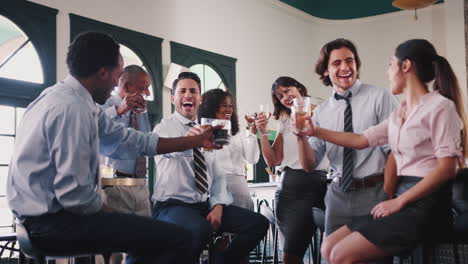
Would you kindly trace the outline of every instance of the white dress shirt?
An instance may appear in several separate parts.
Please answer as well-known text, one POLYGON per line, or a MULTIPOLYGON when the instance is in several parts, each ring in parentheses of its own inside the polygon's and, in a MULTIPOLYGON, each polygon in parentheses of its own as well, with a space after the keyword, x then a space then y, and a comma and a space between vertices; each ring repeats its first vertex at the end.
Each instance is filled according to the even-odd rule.
POLYGON ((246 172, 244 164, 246 162, 251 164, 255 164, 259 161, 260 151, 257 139, 255 135, 250 134, 247 136, 239 131, 238 133, 230 138, 228 145, 223 146, 223 149, 217 150, 207 153, 207 155, 214 155, 217 163, 221 169, 223 174, 228 177, 233 176, 237 176, 246 177, 246 172))
MULTIPOLYGON (((208 194, 202 194, 197 191, 195 184, 195 179, 193 165, 193 152, 191 149, 181 152, 177 152, 159 155, 155 157, 156 167, 157 174, 154 187, 154 193, 152 197, 154 201, 165 201, 169 199, 176 199, 188 203, 205 202, 208 198, 208 194)), ((227 191, 226 184, 225 175, 219 166, 215 161, 214 155, 205 155, 205 159, 207 170, 207 177, 209 189, 209 201, 211 206, 218 204, 222 204, 229 205, 232 201, 232 195, 227 191)), ((163 137, 175 137, 186 136, 190 129, 189 123, 193 122, 177 112, 168 117, 163 119, 160 124, 157 125, 153 131, 163 137)))
MULTIPOLYGON (((353 93, 350 99, 353 114, 352 118, 354 133, 362 133, 368 128, 376 125, 388 118, 393 110, 397 107, 398 101, 388 90, 371 85, 362 83, 358 80, 342 96, 347 96, 349 92, 353 93)), ((354 163, 353 178, 362 178, 377 173, 383 173, 388 152, 390 149, 388 145, 384 145, 378 147, 368 148, 360 150, 354 150, 354 163)), ((314 109, 313 122, 318 126, 335 131, 344 131, 344 114, 347 104, 345 100, 335 100, 334 94, 314 109)), ((332 177, 341 177, 343 162, 343 147, 334 144, 315 137, 309 137, 309 142, 314 150, 317 161, 320 162, 326 154, 330 162, 329 166, 333 172, 332 177)))
POLYGON ((78 214, 92 214, 101 209, 102 202, 95 189, 99 156, 98 150, 115 158, 128 159, 141 155, 155 155, 158 138, 156 134, 136 132, 112 121, 97 107, 88 91, 73 77, 69 75, 64 81, 46 89, 27 108, 21 121, 16 138, 14 152, 11 160, 7 186, 7 200, 15 216, 21 219, 26 216, 34 216, 66 210, 78 214))

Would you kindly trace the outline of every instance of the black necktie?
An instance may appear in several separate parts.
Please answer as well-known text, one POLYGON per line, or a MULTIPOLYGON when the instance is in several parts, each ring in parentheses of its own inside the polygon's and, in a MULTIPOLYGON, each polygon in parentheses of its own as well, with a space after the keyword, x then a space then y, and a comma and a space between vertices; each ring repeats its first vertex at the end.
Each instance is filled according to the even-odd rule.
MULTIPOLYGON (((206 170, 206 165, 205 158, 203 154, 200 150, 199 148, 194 148, 193 151, 194 172, 195 176, 195 184, 198 191, 202 194, 207 193, 208 189, 208 184, 206 170)), ((187 125, 191 127, 195 125, 195 122, 191 122, 187 124, 187 125)))
MULTIPOLYGON (((343 152, 343 161, 342 176, 340 182, 340 187, 343 192, 347 192, 352 183, 353 175, 354 164, 353 157, 353 149, 344 147, 343 152)), ((350 99, 352 95, 350 91, 349 96, 342 96, 336 93, 335 94, 335 100, 345 100, 347 105, 344 114, 344 132, 353 132, 352 117, 352 111, 350 103, 350 99)))

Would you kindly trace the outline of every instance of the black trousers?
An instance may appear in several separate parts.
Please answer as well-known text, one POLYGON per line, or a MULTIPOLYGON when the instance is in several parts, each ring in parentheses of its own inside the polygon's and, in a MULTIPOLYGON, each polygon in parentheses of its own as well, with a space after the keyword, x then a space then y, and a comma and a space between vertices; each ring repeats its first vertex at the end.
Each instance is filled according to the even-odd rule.
POLYGON ((63 211, 57 213, 25 218, 23 222, 27 230, 33 245, 44 252, 61 252, 65 253, 74 252, 81 252, 100 253, 108 251, 115 252, 127 252, 133 256, 135 263, 181 264, 189 262, 185 254, 179 254, 188 250, 191 233, 173 224, 152 219, 148 217, 119 213, 99 213, 88 215, 78 215, 63 211))

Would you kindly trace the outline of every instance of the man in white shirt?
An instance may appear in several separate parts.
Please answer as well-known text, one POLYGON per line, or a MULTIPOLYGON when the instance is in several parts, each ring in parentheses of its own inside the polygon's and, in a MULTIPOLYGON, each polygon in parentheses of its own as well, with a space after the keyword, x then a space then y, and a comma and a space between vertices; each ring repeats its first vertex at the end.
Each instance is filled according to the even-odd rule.
POLYGON ((175 225, 145 217, 114 212, 104 204, 96 191, 97 173, 99 153, 122 159, 130 159, 140 155, 153 155, 203 146, 215 146, 212 142, 212 131, 208 129, 201 131, 197 136, 178 138, 161 138, 155 133, 142 133, 125 127, 108 119, 95 103, 103 104, 109 97, 122 71, 123 62, 119 50, 119 44, 108 35, 89 31, 80 35, 70 44, 67 55, 67 63, 70 73, 63 81, 46 89, 27 108, 19 126, 7 182, 7 197, 9 205, 14 214, 27 230, 34 247, 49 254, 71 254, 127 251, 133 253, 138 263, 186 263, 185 254, 179 254, 189 248, 187 241, 191 238, 190 233, 175 225))
MULTIPOLYGON (((153 199, 156 203, 153 212, 153 218, 179 225, 192 232, 191 249, 187 252, 193 264, 195 263, 203 247, 211 238, 214 231, 221 232, 229 232, 237 235, 228 247, 216 256, 216 263, 233 263, 238 264, 243 257, 247 256, 250 252, 264 236, 268 227, 268 222, 265 217, 245 209, 229 205, 232 201, 232 196, 227 192, 225 177, 219 167, 214 161, 214 155, 205 155, 198 149, 182 151, 159 155, 155 157, 158 174, 156 178, 153 199)), ((153 131, 162 136, 171 137, 197 134, 200 128, 197 124, 197 114, 201 99, 201 91, 200 78, 194 73, 183 71, 173 83, 173 93, 171 100, 175 107, 175 113, 161 121, 153 131)))

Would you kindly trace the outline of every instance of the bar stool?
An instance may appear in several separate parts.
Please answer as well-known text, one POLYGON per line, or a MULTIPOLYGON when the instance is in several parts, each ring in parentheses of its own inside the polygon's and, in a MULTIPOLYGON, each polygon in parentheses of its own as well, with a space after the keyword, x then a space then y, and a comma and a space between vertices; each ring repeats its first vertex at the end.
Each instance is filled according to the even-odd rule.
MULTIPOLYGON (((57 259, 62 258, 90 257, 94 257, 95 253, 79 252, 60 253, 56 252, 44 252, 34 247, 31 242, 29 236, 25 227, 18 221, 16 221, 16 234, 21 252, 29 258, 37 260, 40 264, 44 264, 48 263, 48 261, 57 259)), ((104 259, 105 264, 110 264, 110 257, 113 252, 103 252, 102 255, 104 259)))

